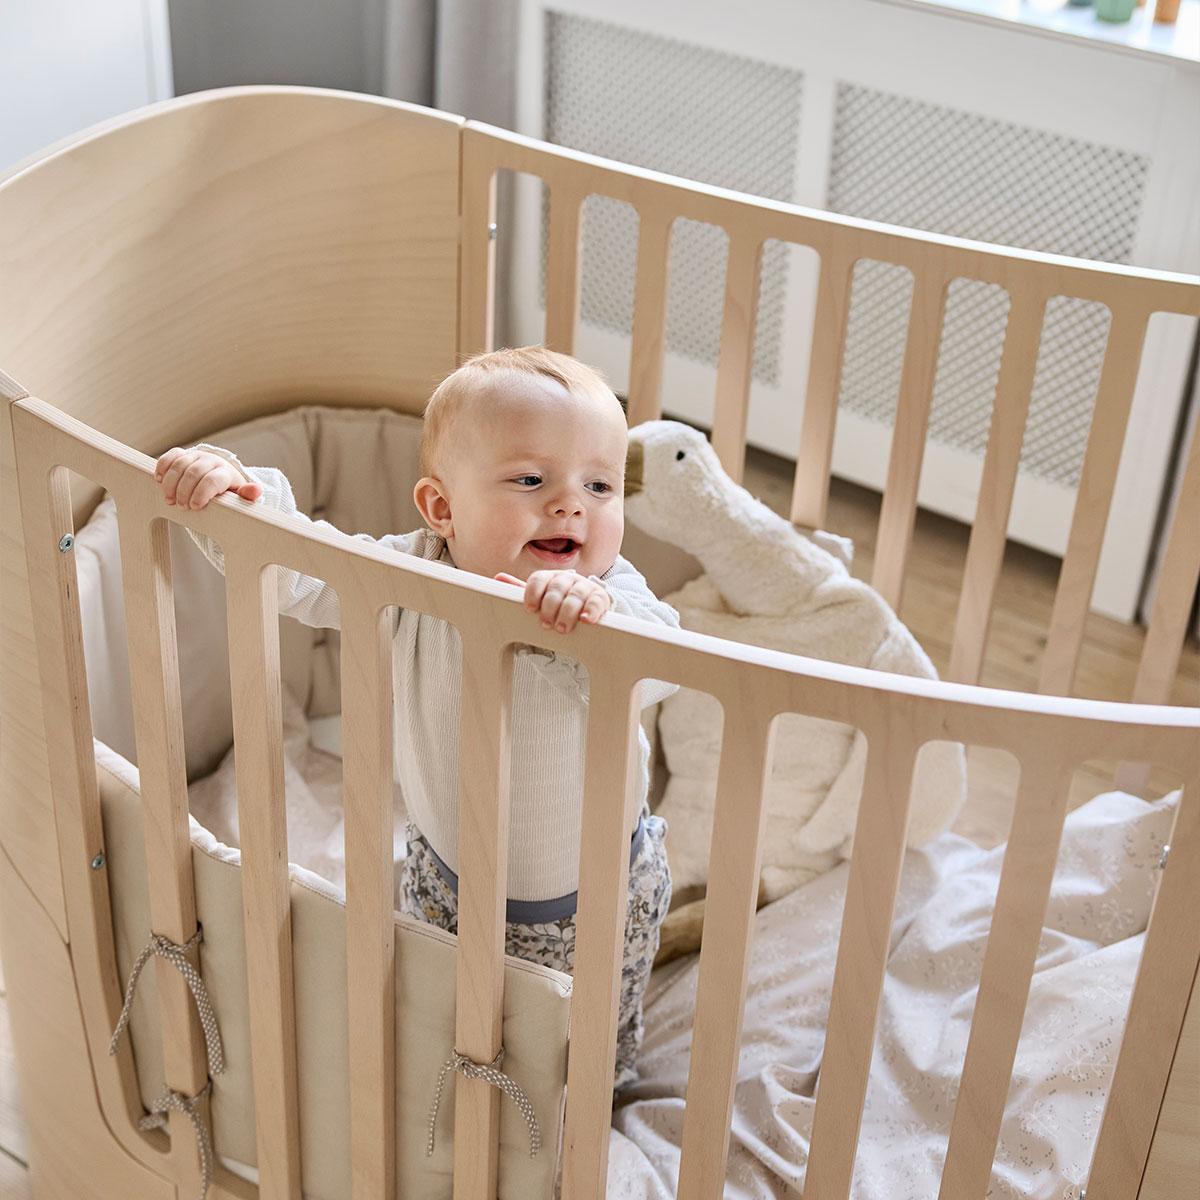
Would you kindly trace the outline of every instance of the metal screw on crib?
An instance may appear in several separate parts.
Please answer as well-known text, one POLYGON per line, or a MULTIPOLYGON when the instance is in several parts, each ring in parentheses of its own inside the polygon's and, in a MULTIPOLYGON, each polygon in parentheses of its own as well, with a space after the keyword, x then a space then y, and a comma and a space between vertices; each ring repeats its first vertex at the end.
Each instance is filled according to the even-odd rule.
POLYGON ((496 240, 498 236, 498 227, 497 223, 490 223, 488 226, 488 234, 489 240, 496 240))
POLYGON ((106 859, 104 853, 100 852, 95 855, 90 864, 92 870, 99 870, 105 865, 106 859))
POLYGON ((64 553, 69 552, 72 548, 74 544, 74 538, 72 534, 65 534, 60 540, 58 544, 59 552, 64 553))
POLYGON ((1165 869, 1168 859, 1171 847, 1170 844, 1164 844, 1157 865, 1160 870, 1165 869))

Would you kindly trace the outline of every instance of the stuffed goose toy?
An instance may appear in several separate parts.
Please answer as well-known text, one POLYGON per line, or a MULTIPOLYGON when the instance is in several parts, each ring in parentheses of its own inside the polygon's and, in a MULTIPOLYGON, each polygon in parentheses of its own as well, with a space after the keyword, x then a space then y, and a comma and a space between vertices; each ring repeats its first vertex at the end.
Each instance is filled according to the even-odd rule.
MULTIPOLYGON (((929 657, 876 591, 850 575, 844 560, 804 535, 730 479, 702 433, 674 421, 653 421, 631 429, 626 486, 626 516, 646 533, 686 550, 700 562, 705 572, 665 599, 679 611, 682 627, 711 635, 824 660, 926 678, 938 677, 929 657)), ((866 739, 855 728, 787 713, 779 718, 767 797, 759 904, 776 899, 849 856, 866 759, 866 739)), ((681 689, 662 703, 658 728, 670 777, 659 812, 668 822, 667 849, 679 901, 701 895, 706 881, 723 720, 718 702, 708 694, 681 689)), ((918 757, 908 832, 909 845, 926 843, 949 827, 965 799, 965 756, 960 743, 927 744, 918 757)), ((813 537, 835 546, 842 540, 818 534, 813 537)))

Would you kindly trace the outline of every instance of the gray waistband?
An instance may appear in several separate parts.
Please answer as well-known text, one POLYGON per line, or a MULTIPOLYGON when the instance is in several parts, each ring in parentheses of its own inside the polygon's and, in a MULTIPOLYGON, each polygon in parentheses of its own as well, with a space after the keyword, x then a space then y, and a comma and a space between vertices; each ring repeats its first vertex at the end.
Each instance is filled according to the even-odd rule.
MULTIPOLYGON (((542 900, 522 900, 508 899, 506 903, 506 922, 510 924, 538 924, 562 920, 574 914, 577 908, 578 891, 563 896, 542 900)), ((458 891, 458 877, 438 855, 429 842, 425 839, 430 854, 441 876, 457 897, 458 891)), ((634 862, 641 847, 644 836, 644 816, 640 816, 636 827, 631 838, 630 865, 634 862)))

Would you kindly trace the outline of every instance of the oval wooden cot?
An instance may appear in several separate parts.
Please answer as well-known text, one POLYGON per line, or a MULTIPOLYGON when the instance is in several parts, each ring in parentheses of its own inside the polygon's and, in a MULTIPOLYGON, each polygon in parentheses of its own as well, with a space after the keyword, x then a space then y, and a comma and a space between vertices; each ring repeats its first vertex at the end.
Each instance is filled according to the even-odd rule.
MULTIPOLYGON (((648 676, 711 692, 726 712, 713 840, 724 848, 709 884, 678 1195, 722 1196, 757 885, 772 720, 792 711, 858 726, 869 743, 804 1193, 806 1200, 844 1200, 849 1195, 904 840, 907 786, 920 745, 936 738, 1004 748, 1021 764, 1021 780, 942 1177, 941 1200, 986 1193, 1074 768, 1096 758, 1168 768, 1186 781, 1088 1181, 1087 1200, 1132 1200, 1150 1177, 1184 1179, 1192 1148, 1160 1128, 1165 1096, 1197 1127, 1195 1059, 1200 1013, 1192 999, 1200 953, 1194 882, 1200 869, 1200 710, 1167 704, 1200 568, 1200 435, 1190 437, 1132 704, 1070 696, 1148 319, 1159 311, 1200 317, 1196 279, 967 242, 763 200, 595 158, 417 106, 343 93, 264 87, 202 92, 129 114, 62 142, 0 177, 0 387, 3 397, 0 911, 5 969, 37 1198, 193 1195, 198 1181, 193 1125, 174 1113, 167 1134, 143 1131, 130 1051, 106 1052, 120 1002, 72 553, 67 538, 108 490, 119 508, 153 928, 179 944, 196 933, 166 522, 185 523, 220 540, 227 558, 239 789, 264 799, 244 816, 242 851, 259 1183, 216 1170, 210 1196, 296 1200, 301 1194, 291 947, 279 735, 277 618, 263 569, 282 562, 334 583, 343 601, 342 688, 345 725, 349 1107, 353 1200, 395 1195, 393 957, 389 605, 412 605, 450 620, 463 636, 464 692, 455 1048, 484 1063, 500 1051, 511 654, 530 632, 505 585, 383 552, 229 500, 186 514, 159 504, 148 455, 234 422, 308 402, 419 413, 433 386, 461 357, 492 345, 497 172, 536 174, 550 193, 545 343, 570 353, 579 319, 582 202, 592 194, 628 202, 640 217, 628 405, 630 425, 661 415, 669 234, 679 218, 721 225, 730 237, 711 441, 728 473, 742 478, 762 244, 770 238, 811 248, 820 259, 819 291, 790 517, 801 527, 823 524, 852 273, 863 258, 910 270, 914 289, 872 584, 896 607, 904 587, 947 288, 958 278, 1001 285, 1011 303, 946 682, 929 682, 846 667, 613 617, 572 634, 570 650, 591 672, 578 935, 562 1144, 562 1195, 604 1195, 628 855, 622 852, 636 751, 635 684, 648 676), (1037 695, 978 687, 1046 305, 1056 295, 1105 304, 1113 318, 1037 695)), ((454 1197, 477 1200, 496 1194, 499 1092, 460 1077, 454 1107, 454 1197)), ((165 967, 158 975, 167 1087, 191 1097, 206 1085, 202 1038, 184 983, 165 967)))

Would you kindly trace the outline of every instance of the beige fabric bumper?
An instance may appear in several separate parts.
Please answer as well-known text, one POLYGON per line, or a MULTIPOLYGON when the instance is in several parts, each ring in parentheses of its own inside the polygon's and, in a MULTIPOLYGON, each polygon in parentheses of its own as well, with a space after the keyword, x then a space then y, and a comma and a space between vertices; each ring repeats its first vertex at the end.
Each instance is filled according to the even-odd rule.
MULTIPOLYGON (((312 873, 293 867, 291 890, 303 1189, 311 1200, 348 1199, 350 1181, 345 909, 336 891, 312 873)), ((453 1154, 452 1122, 444 1111, 433 1156, 426 1158, 427 1120, 438 1075, 454 1044, 456 939, 448 933, 396 917, 396 1045, 397 1197, 450 1197, 453 1154)), ((528 1125, 515 1105, 502 1104, 499 1195, 506 1200, 531 1200, 552 1195, 565 1083, 571 979, 557 972, 509 958, 505 975, 504 1069, 529 1096, 543 1133, 543 1149, 531 1158, 528 1125)), ((193 821, 192 840, 198 917, 205 933, 200 949, 201 969, 220 1024, 227 1066, 213 1081, 212 1128, 215 1153, 229 1165, 254 1166, 256 1159, 239 852, 219 843, 193 821)), ((141 804, 135 769, 98 742, 96 748, 119 970, 124 981, 150 932, 141 804)), ((130 1027, 143 1103, 148 1107, 163 1088, 162 1050, 154 972, 147 970, 140 984, 130 1027)))

